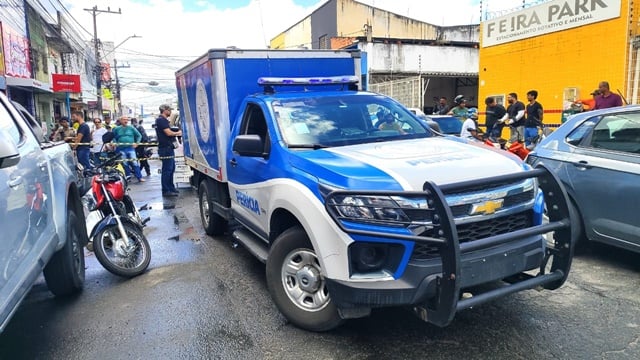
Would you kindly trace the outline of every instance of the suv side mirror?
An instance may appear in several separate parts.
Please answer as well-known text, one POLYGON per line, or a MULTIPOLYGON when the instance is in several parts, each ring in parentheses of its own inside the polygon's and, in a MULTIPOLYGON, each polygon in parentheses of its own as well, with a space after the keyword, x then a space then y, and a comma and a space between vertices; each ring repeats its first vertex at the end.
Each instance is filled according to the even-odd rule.
POLYGON ((17 147, 12 140, 6 133, 5 131, 0 129, 0 169, 10 167, 18 164, 20 160, 19 152, 17 147))
POLYGON ((257 157, 264 157, 264 142, 259 135, 252 134, 250 135, 238 135, 234 141, 232 150, 242 156, 257 157))

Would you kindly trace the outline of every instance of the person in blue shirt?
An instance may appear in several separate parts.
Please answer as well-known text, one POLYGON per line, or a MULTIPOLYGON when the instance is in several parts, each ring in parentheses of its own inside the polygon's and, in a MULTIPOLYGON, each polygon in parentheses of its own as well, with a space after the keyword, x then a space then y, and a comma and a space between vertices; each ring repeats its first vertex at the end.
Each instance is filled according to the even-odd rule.
POLYGON ((117 149, 122 155, 124 163, 123 164, 126 176, 129 177, 131 172, 130 167, 132 167, 135 176, 139 182, 143 182, 146 180, 142 177, 135 150, 137 144, 141 142, 142 136, 138 130, 129 124, 129 118, 125 117, 119 118, 120 125, 113 129, 115 140, 118 145, 117 149))

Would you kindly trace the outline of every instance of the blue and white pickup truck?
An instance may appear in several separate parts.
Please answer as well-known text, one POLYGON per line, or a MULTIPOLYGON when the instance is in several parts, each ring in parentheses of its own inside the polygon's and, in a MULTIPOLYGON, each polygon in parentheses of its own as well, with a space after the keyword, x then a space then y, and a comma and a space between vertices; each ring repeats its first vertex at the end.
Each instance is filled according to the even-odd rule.
POLYGON ((265 264, 268 289, 279 310, 296 326, 315 331, 331 330, 345 319, 367 316, 374 307, 409 306, 424 320, 444 327, 451 322, 456 312, 526 288, 559 288, 568 276, 572 257, 571 222, 564 188, 546 168, 532 168, 503 151, 438 134, 424 126, 412 113, 391 98, 359 90, 360 52, 315 50, 293 51, 214 49, 176 73, 186 163, 193 169, 192 185, 198 189, 202 223, 209 236, 229 233, 265 264), (478 285, 497 282, 502 286, 481 292, 476 289, 478 285), (554 240, 546 242, 543 234, 552 231, 554 240), (545 202, 549 221, 542 223, 545 202))
POLYGON ((2 231, 0 238, 0 331, 3 330, 23 299, 42 272, 49 288, 55 295, 69 295, 82 290, 85 275, 83 246, 87 243, 84 214, 77 186, 77 172, 72 150, 67 143, 55 143, 44 140, 41 127, 24 108, 11 102, 0 92, 0 227, 2 231))

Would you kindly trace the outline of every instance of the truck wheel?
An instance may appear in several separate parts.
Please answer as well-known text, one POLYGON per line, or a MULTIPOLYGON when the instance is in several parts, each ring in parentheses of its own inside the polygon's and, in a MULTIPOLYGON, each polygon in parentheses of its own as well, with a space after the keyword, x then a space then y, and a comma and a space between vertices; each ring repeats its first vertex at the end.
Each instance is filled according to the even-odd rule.
POLYGON ((85 224, 81 224, 78 220, 74 210, 68 209, 67 216, 66 242, 63 248, 56 252, 44 269, 43 273, 49 290, 56 296, 63 296, 72 294, 82 290, 85 277, 85 263, 83 247, 81 242, 82 238, 81 227, 85 224))
POLYGON ((278 237, 270 250, 266 266, 266 273, 268 289, 279 310, 292 323, 301 328, 312 331, 327 331, 338 327, 343 321, 340 317, 334 303, 332 302, 326 286, 319 262, 307 235, 301 227, 297 226, 287 230, 278 237))
POLYGON ((223 235, 225 233, 228 224, 226 219, 213 211, 213 205, 215 200, 213 196, 214 194, 213 184, 209 180, 205 180, 200 183, 199 190, 199 204, 201 217, 201 221, 206 233, 211 236, 223 235))

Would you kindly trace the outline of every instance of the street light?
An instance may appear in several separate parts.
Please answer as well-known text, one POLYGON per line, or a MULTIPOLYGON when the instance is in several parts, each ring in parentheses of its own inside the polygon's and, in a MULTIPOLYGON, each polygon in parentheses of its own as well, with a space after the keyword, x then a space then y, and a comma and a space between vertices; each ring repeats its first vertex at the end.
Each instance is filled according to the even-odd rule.
POLYGON ((115 52, 116 49, 122 45, 127 41, 130 39, 135 38, 142 38, 142 36, 139 36, 135 34, 131 35, 126 38, 117 45, 112 48, 111 51, 103 55, 103 58, 105 58, 112 53, 115 52))

